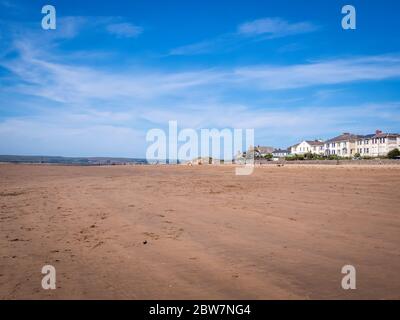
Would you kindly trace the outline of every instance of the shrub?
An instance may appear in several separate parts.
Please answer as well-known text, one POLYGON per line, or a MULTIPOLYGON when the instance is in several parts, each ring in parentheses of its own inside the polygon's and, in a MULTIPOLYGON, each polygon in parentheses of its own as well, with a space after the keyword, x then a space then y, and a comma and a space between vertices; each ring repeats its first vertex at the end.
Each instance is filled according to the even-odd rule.
POLYGON ((389 158, 390 159, 394 159, 398 157, 400 157, 400 150, 397 148, 392 150, 387 154, 388 159, 389 158))
POLYGON ((319 155, 315 153, 307 152, 309 153, 304 154, 304 159, 309 160, 314 160, 319 159, 319 155))
POLYGON ((328 156, 328 160, 339 160, 339 158, 336 154, 332 154, 328 156))
POLYGON ((370 156, 369 156, 363 156, 362 159, 365 160, 370 160, 374 158, 370 156))

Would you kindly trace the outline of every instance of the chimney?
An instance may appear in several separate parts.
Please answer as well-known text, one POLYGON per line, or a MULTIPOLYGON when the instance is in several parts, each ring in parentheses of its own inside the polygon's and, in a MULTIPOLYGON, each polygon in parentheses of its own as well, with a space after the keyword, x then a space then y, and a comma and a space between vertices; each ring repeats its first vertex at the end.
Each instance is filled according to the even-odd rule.
POLYGON ((344 132, 343 135, 350 135, 350 133, 348 132, 344 132))
POLYGON ((376 129, 376 133, 375 131, 376 135, 383 133, 382 132, 382 131, 378 129, 377 131, 376 129))

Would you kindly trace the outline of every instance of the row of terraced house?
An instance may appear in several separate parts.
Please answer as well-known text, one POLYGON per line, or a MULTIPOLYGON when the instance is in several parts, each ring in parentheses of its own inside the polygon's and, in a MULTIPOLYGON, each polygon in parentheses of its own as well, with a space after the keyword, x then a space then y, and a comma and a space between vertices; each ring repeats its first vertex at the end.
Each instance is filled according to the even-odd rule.
POLYGON ((312 153, 324 155, 335 155, 343 157, 352 157, 357 154, 361 156, 367 156, 374 157, 385 156, 392 150, 398 148, 400 149, 400 135, 393 133, 384 133, 377 129, 374 134, 363 135, 359 135, 348 133, 344 133, 327 141, 317 140, 305 140, 289 148, 291 154, 301 154, 312 153))

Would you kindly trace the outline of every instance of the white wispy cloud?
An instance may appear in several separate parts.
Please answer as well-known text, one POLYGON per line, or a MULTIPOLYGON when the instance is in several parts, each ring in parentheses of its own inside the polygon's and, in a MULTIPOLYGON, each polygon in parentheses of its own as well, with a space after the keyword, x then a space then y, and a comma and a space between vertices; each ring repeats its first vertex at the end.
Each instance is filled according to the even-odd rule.
POLYGON ((182 46, 170 50, 169 55, 192 55, 231 50, 246 44, 250 41, 270 40, 276 38, 289 36, 297 34, 302 34, 316 31, 320 27, 310 22, 290 22, 281 18, 263 18, 241 24, 237 27, 236 32, 223 34, 211 39, 206 40, 195 43, 182 46))
POLYGON ((221 46, 224 41, 220 38, 218 39, 211 40, 207 41, 204 41, 196 43, 178 47, 171 50, 170 50, 169 54, 172 55, 190 55, 203 54, 208 53, 216 49, 217 46, 221 46))
POLYGON ((305 22, 291 23, 289 21, 279 18, 263 18, 241 24, 238 28, 238 34, 243 35, 249 36, 253 36, 268 35, 268 39, 287 36, 291 35, 306 33, 315 31, 319 28, 314 24, 309 22, 305 22))
POLYGON ((354 57, 321 61, 285 66, 261 66, 263 65, 237 68, 234 72, 237 80, 243 83, 250 83, 256 85, 260 88, 271 90, 300 88, 305 87, 336 84, 360 81, 374 81, 392 78, 398 78, 400 75, 400 55, 381 55, 377 56, 354 57))
POLYGON ((14 40, 19 41, 24 41, 28 39, 30 43, 37 42, 42 46, 44 45, 53 47, 60 41, 67 40, 75 38, 82 33, 101 33, 120 38, 134 38, 139 36, 144 31, 142 27, 127 21, 122 17, 106 16, 61 16, 57 18, 57 28, 44 34, 42 29, 37 27, 37 23, 29 22, 22 22, 8 23, 0 20, 0 26, 2 31, 14 40))
POLYGON ((384 122, 387 126, 379 128, 394 131, 399 128, 395 125, 400 121, 400 102, 393 103, 350 105, 327 108, 323 106, 298 108, 295 112, 287 108, 266 110, 255 110, 248 106, 228 103, 207 105, 195 104, 176 109, 168 109, 144 108, 140 115, 134 110, 123 114, 115 112, 99 112, 91 110, 75 113, 70 111, 48 112, 41 115, 6 119, 0 122, 0 149, 3 154, 37 154, 75 156, 122 156, 139 157, 144 155, 146 147, 145 138, 145 130, 133 129, 130 121, 135 119, 141 122, 148 120, 154 126, 163 127, 172 119, 178 121, 179 128, 254 128, 258 140, 279 147, 285 147, 302 139, 327 138, 350 129, 354 133, 364 134, 368 133, 384 122))
POLYGON ((143 32, 143 28, 132 24, 130 23, 124 22, 126 23, 121 23, 109 24, 107 27, 107 31, 111 34, 118 36, 116 37, 127 38, 134 38, 138 36, 143 32))
POLYGON ((12 88, 18 92, 38 96, 59 102, 80 103, 94 99, 106 101, 126 100, 135 101, 153 101, 163 98, 183 99, 189 96, 193 98, 212 93, 224 96, 221 92, 237 92, 241 90, 262 91, 272 91, 335 85, 364 81, 376 81, 393 78, 400 78, 400 55, 391 55, 352 57, 289 65, 251 65, 243 67, 231 67, 201 70, 197 69, 174 72, 141 69, 109 70, 45 60, 46 55, 41 53, 40 49, 34 46, 30 47, 28 42, 16 42, 16 49, 19 53, 18 58, 0 60, 0 65, 20 79, 19 85, 12 88))

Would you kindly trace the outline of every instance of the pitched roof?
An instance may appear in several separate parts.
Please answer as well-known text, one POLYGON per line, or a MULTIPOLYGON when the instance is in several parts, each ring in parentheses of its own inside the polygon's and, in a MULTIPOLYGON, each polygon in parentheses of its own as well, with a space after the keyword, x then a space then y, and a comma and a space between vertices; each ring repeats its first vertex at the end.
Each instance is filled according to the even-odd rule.
POLYGON ((306 140, 307 143, 312 146, 324 145, 324 142, 318 140, 314 140, 310 141, 311 140, 306 140))
POLYGON ((257 146, 259 147, 255 147, 255 150, 259 152, 260 153, 264 153, 269 154, 267 153, 272 153, 275 149, 274 147, 262 146, 257 146))
POLYGON ((275 149, 277 150, 275 150, 272 152, 273 154, 276 153, 289 153, 289 150, 275 149))
POLYGON ((372 138, 376 138, 391 137, 396 137, 400 136, 399 134, 393 133, 376 133, 378 134, 374 134, 372 137, 372 138))
POLYGON ((349 133, 342 133, 344 134, 335 137, 326 141, 325 143, 328 143, 341 141, 356 140, 363 137, 364 136, 358 135, 357 135, 349 133))
POLYGON ((367 134, 369 135, 360 136, 359 139, 367 139, 371 138, 375 136, 375 134, 367 134))
POLYGON ((361 135, 359 139, 379 138, 390 137, 399 137, 400 135, 396 133, 385 133, 380 130, 376 130, 375 133, 362 136, 361 135))

